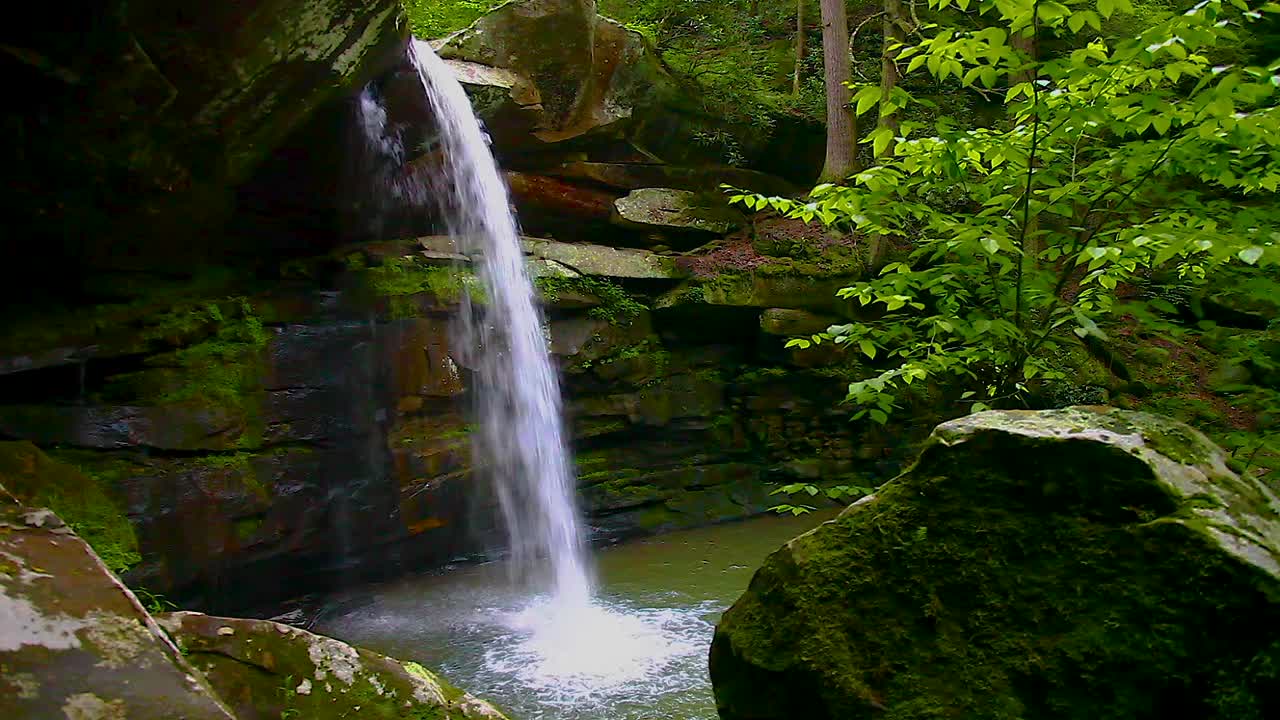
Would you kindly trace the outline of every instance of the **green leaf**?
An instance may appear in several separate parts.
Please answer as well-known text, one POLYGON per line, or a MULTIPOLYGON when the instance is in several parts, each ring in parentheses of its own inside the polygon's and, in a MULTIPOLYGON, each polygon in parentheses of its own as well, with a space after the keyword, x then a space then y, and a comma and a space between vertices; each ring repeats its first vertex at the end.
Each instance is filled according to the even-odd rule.
POLYGON ((863 339, 859 341, 859 346, 862 351, 868 358, 873 359, 876 357, 877 351, 876 346, 869 340, 863 339))
POLYGON ((887 423, 888 417, 887 413, 877 409, 873 409, 869 411, 870 417, 877 423, 883 425, 887 423))
POLYGON ((881 128, 872 133, 873 143, 873 155, 879 158, 885 150, 893 140, 893 133, 891 129, 887 128, 881 128))
POLYGON ((863 115, 880 101, 881 93, 881 89, 877 86, 868 86, 861 89, 855 97, 856 107, 856 115, 863 115))

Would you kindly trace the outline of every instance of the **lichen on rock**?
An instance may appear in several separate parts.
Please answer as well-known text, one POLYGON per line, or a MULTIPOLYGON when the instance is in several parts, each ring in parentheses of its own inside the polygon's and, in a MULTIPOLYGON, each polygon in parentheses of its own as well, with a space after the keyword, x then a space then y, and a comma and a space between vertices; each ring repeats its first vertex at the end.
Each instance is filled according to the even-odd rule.
POLYGON ((165 637, 128 589, 115 578, 89 547, 51 512, 18 506, 0 486, 0 713, 17 718, 66 718, 70 720, 167 720, 178 717, 194 720, 231 720, 231 715, 165 637))
POLYGON ((157 619, 183 648, 189 660, 205 674, 215 691, 233 707, 239 720, 265 720, 288 714, 317 720, 347 717, 428 720, 505 720, 503 715, 487 703, 458 690, 416 663, 405 663, 326 637, 271 621, 212 617, 189 611, 161 615, 157 619))

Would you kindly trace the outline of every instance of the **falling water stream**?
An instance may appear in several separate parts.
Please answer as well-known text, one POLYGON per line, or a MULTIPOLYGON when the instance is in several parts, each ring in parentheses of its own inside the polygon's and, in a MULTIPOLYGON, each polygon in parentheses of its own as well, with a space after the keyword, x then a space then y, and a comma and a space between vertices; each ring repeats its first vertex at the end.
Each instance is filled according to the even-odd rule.
POLYGON ((521 716, 566 718, 641 717, 659 700, 694 705, 664 717, 704 718, 709 694, 704 669, 712 615, 724 598, 672 602, 670 595, 625 597, 596 592, 575 502, 573 468, 563 434, 560 391, 507 191, 484 132, 451 68, 426 43, 414 40, 408 50, 437 124, 435 144, 442 167, 431 177, 404 171, 407 155, 398 130, 388 127, 386 112, 372 88, 362 93, 358 109, 372 176, 384 197, 374 208, 436 204, 459 251, 475 259, 486 297, 482 303, 465 300, 460 316, 462 346, 470 351, 479 425, 474 441, 476 467, 493 480, 510 549, 504 561, 470 573, 459 571, 434 578, 430 585, 407 584, 388 612, 335 618, 332 630, 338 636, 382 646, 376 627, 415 628, 395 633, 397 655, 436 663, 479 694, 490 694, 521 710, 521 716), (454 645, 438 633, 463 631, 472 641, 454 645), (493 582, 493 569, 501 568, 502 584, 493 582))
POLYGON ((591 591, 583 538, 574 499, 574 478, 562 427, 560 389, 552 364, 532 283, 527 272, 517 226, 506 189, 483 130, 461 85, 448 67, 425 42, 412 41, 409 52, 436 119, 446 181, 438 196, 449 232, 463 253, 480 258, 479 275, 488 297, 478 308, 464 308, 462 315, 466 347, 480 347, 475 364, 480 432, 474 443, 478 463, 494 479, 511 553, 510 564, 522 580, 550 593, 563 613, 588 606, 591 591))

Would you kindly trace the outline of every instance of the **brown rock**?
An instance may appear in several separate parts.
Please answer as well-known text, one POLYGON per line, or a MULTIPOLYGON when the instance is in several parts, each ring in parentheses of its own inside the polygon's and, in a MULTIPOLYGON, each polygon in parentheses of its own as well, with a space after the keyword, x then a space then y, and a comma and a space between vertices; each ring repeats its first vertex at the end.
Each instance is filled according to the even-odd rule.
POLYGON ((518 205, 546 212, 557 213, 583 219, 608 220, 613 210, 613 203, 617 195, 604 191, 576 185, 558 178, 512 171, 507 171, 506 176, 513 199, 518 205))

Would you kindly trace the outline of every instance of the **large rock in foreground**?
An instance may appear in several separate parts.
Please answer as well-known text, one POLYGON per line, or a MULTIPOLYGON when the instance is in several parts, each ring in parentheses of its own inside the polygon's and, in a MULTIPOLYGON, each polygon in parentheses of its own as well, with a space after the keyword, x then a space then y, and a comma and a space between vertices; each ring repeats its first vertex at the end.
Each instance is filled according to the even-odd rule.
POLYGON ((406 663, 306 631, 270 621, 214 617, 192 612, 177 612, 158 617, 160 624, 170 633, 191 662, 202 671, 219 695, 233 707, 238 720, 264 720, 289 717, 323 720, 331 718, 421 718, 435 720, 507 720, 490 705, 456 689, 416 663, 406 663))
POLYGON ((131 593, 87 546, 52 511, 22 507, 0 486, 0 716, 11 718, 123 719, 138 720, 232 720, 232 715, 216 698, 131 593))
POLYGON ((129 589, 116 578, 92 550, 53 511, 23 506, 0 484, 0 717, 81 720, 273 720, 280 718, 409 718, 437 720, 507 720, 494 707, 448 684, 420 665, 402 662, 325 637, 269 621, 220 618, 182 611, 153 618, 129 589))
POLYGON ((1071 720, 1280 717, 1280 502, 1261 484, 1232 475, 1218 450, 1203 435, 1180 423, 1147 414, 1075 407, 1051 412, 986 412, 938 426, 915 467, 837 518, 787 544, 770 557, 717 627, 709 661, 722 720, 983 718, 987 720, 1071 720))

